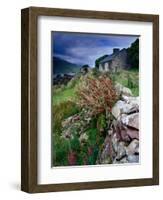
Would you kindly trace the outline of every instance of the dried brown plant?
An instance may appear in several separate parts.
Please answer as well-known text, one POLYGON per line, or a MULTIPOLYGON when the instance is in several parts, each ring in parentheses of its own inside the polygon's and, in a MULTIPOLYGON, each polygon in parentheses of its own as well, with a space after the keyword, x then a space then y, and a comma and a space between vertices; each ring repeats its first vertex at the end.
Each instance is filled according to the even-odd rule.
POLYGON ((79 87, 77 92, 79 100, 79 105, 82 107, 84 107, 91 110, 93 113, 94 114, 98 114, 104 112, 110 112, 113 105, 117 98, 116 92, 114 88, 113 84, 110 78, 109 78, 105 75, 101 75, 101 76, 97 78, 89 77, 84 78, 84 79, 82 83, 79 87))

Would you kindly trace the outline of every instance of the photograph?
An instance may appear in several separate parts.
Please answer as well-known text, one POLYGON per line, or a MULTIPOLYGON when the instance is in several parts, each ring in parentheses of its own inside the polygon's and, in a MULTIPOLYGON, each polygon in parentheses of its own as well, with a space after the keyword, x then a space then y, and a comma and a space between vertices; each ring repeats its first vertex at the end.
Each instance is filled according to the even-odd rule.
POLYGON ((139 163, 139 35, 122 35, 108 34, 90 33, 64 32, 52 31, 51 34, 52 92, 52 167, 71 166, 118 164, 131 164, 139 163))
POLYGON ((112 188, 147 186, 159 185, 159 15, 147 14, 143 13, 102 11, 74 9, 39 7, 29 7, 21 10, 21 190, 30 193, 35 193, 112 188))

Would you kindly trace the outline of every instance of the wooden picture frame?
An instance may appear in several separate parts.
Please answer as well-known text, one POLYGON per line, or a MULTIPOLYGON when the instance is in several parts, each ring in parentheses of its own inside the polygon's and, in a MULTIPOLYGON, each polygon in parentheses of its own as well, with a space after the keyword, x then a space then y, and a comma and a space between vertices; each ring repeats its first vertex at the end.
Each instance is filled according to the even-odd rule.
POLYGON ((21 161, 21 190, 30 193, 44 192, 65 191, 72 190, 95 189, 123 187, 140 186, 159 185, 159 15, 143 14, 138 14, 111 12, 91 11, 50 8, 29 7, 29 8, 22 9, 21 14, 21 88, 21 161), (39 185, 37 182, 38 173, 37 169, 38 165, 37 160, 37 119, 38 115, 37 104, 37 87, 38 89, 37 80, 37 72, 38 68, 37 63, 37 20, 39 16, 58 16, 89 19, 120 20, 138 22, 151 22, 153 25, 153 151, 153 177, 151 178, 106 181, 86 182, 67 183, 57 184, 53 184, 39 185))

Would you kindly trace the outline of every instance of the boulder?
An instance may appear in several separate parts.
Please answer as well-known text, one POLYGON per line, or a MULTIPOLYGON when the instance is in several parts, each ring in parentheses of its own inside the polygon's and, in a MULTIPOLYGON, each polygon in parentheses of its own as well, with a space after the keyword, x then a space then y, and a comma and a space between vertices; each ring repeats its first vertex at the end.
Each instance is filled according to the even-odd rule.
POLYGON ((122 115, 121 120, 124 125, 134 128, 139 130, 139 113, 134 113, 129 115, 123 116, 122 115))
POLYGON ((139 154, 139 141, 136 139, 132 140, 132 141, 128 146, 127 148, 126 146, 126 153, 128 156, 136 154, 139 154))
POLYGON ((118 143, 117 154, 116 159, 119 160, 126 155, 126 151, 125 144, 124 142, 120 142, 118 143))
POLYGON ((116 135, 117 134, 113 134, 112 139, 112 143, 114 151, 117 152, 118 150, 118 139, 116 135))
POLYGON ((131 104, 135 104, 135 105, 139 106, 140 100, 139 96, 135 97, 131 96, 127 96, 123 95, 122 94, 121 99, 127 103, 131 104))
POLYGON ((131 112, 135 112, 133 111, 137 112, 139 111, 139 109, 140 100, 139 96, 135 97, 131 97, 123 95, 122 95, 121 99, 127 103, 128 105, 129 103, 132 108, 130 111, 131 112))
POLYGON ((116 102, 112 109, 112 113, 115 118, 117 119, 121 114, 125 114, 130 113, 133 107, 133 106, 129 104, 124 101, 119 100, 119 101, 116 102))
POLYGON ((108 135, 111 136, 113 133, 113 129, 109 129, 108 131, 108 135))
POLYGON ((114 105, 111 112, 112 112, 112 114, 117 120, 119 116, 123 114, 129 114, 137 112, 139 112, 139 97, 130 97, 123 95, 122 95, 121 99, 123 100, 118 100, 114 105))
POLYGON ((137 139, 138 141, 139 137, 139 131, 138 130, 133 128, 128 127, 127 126, 126 133, 131 139, 137 139))
MULTIPOLYGON (((114 132, 118 141, 122 141, 129 142, 131 141, 131 139, 127 133, 127 131, 128 127, 124 125, 121 121, 122 120, 114 120, 113 123, 114 128, 114 132)), ((126 116, 125 114, 124 116, 126 116)))
POLYGON ((114 133, 113 138, 115 141, 114 137, 117 137, 115 138, 119 141, 131 142, 131 140, 135 139, 139 139, 139 130, 134 128, 130 127, 123 123, 128 116, 129 115, 122 115, 121 117, 120 119, 116 120, 113 120, 112 124, 113 124, 114 133), (123 121, 121 121, 121 119, 122 117, 123 121))
POLYGON ((108 143, 106 144, 105 145, 100 155, 99 156, 99 164, 110 164, 111 163, 110 152, 110 144, 108 143))
POLYGON ((139 161, 139 155, 130 155, 126 157, 128 158, 127 159, 129 163, 138 163, 139 161))
POLYGON ((107 135, 104 142, 103 147, 100 153, 99 154, 98 158, 99 156, 99 158, 97 163, 100 164, 111 164, 112 162, 113 157, 115 157, 115 153, 112 145, 111 138, 111 137, 107 135))
POLYGON ((126 127, 124 130, 124 128, 120 130, 120 132, 121 140, 126 142, 130 142, 131 140, 130 135, 129 137, 126 127))
POLYGON ((119 83, 116 83, 115 85, 115 89, 117 93, 117 95, 122 95, 129 96, 133 96, 132 93, 132 92, 129 88, 125 87, 119 83))

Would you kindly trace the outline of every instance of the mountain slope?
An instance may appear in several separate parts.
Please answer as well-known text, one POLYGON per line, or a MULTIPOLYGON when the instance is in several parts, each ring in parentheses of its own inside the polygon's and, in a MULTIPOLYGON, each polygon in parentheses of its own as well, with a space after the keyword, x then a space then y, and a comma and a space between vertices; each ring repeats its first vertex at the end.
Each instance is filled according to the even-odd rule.
POLYGON ((79 71, 80 70, 80 66, 77 65, 69 62, 60 58, 54 56, 53 59, 53 74, 59 74, 63 73, 61 74, 71 73, 75 73, 79 71))

